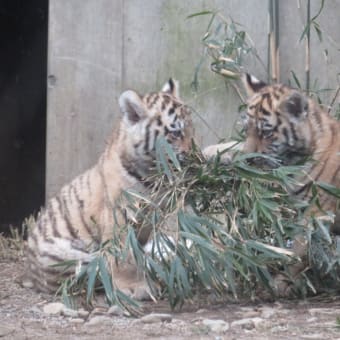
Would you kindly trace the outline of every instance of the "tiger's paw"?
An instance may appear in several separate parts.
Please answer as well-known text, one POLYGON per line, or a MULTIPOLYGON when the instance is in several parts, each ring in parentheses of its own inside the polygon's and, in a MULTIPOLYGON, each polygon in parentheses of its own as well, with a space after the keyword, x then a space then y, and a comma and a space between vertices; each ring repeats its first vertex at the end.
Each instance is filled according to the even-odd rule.
POLYGON ((207 160, 212 160, 219 156, 220 159, 220 163, 228 165, 229 164, 230 164, 233 158, 234 154, 235 151, 240 150, 242 149, 242 145, 235 141, 234 141, 222 144, 217 144, 208 146, 203 149, 202 152, 204 156, 207 160))
POLYGON ((156 301, 155 297, 151 294, 150 288, 148 286, 146 282, 142 282, 138 285, 136 285, 132 287, 129 287, 121 289, 122 292, 133 299, 139 301, 152 301, 150 300, 156 301))
POLYGON ((277 297, 286 298, 291 298, 295 296, 296 296, 296 294, 292 280, 288 277, 282 274, 278 274, 274 279, 274 289, 276 293, 277 297))

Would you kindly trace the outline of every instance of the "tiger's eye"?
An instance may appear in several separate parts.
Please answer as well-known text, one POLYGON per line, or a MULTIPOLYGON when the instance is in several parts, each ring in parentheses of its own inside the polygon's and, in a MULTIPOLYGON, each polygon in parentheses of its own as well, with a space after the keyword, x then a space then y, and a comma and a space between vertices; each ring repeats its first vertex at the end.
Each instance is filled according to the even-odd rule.
POLYGON ((265 138, 270 138, 273 134, 273 130, 262 130, 262 136, 265 138))
POLYGON ((178 138, 181 137, 182 133, 182 131, 180 130, 175 130, 170 132, 171 136, 176 137, 174 138, 178 138))

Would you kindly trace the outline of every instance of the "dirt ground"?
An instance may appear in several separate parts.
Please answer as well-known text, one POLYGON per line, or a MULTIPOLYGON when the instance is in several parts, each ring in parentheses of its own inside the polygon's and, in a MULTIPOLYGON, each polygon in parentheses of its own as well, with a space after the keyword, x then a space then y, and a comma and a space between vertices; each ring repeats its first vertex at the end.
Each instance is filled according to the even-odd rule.
POLYGON ((301 301, 278 301, 274 303, 231 303, 217 304, 213 302, 186 304, 180 312, 172 312, 166 301, 144 304, 147 317, 138 319, 121 315, 109 315, 106 307, 98 308, 90 314, 83 312, 82 317, 65 313, 48 314, 44 308, 54 300, 53 296, 39 294, 30 289, 21 287, 16 281, 25 268, 23 262, 20 258, 12 259, 5 259, 0 257, 0 338, 9 339, 156 339, 245 339, 340 339, 340 329, 337 323, 337 319, 340 315, 340 297, 314 297, 310 299, 301 301), (171 315, 161 315, 160 319, 152 313, 166 313, 171 315), (164 317, 167 321, 160 321, 164 317))

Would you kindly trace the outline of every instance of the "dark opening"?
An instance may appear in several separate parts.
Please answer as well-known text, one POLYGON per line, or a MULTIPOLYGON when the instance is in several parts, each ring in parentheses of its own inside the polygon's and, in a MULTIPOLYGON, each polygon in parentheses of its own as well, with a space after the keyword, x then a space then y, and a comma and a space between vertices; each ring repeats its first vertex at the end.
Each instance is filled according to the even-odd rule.
POLYGON ((37 0, 33 1, 21 0, 0 0, 0 120, 0 232, 8 232, 10 225, 20 227, 24 218, 32 213, 36 213, 44 202, 45 192, 45 171, 46 95, 47 53, 48 12, 48 0, 37 0))

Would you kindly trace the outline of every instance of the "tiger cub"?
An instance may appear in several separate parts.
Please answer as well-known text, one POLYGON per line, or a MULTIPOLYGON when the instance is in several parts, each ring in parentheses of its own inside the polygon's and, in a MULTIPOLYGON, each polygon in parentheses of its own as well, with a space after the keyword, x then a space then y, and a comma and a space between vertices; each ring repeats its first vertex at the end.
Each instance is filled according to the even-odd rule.
MULTIPOLYGON (((123 92, 119 99, 119 104, 122 115, 118 130, 114 132, 110 141, 96 164, 62 188, 58 195, 49 200, 45 208, 41 211, 33 228, 29 232, 27 246, 27 258, 28 262, 27 279, 28 284, 43 292, 55 292, 58 288, 58 278, 60 271, 54 265, 70 260, 76 260, 86 263, 92 259, 91 249, 112 238, 114 233, 117 233, 113 210, 119 197, 123 190, 139 186, 147 190, 143 180, 149 173, 155 162, 155 144, 158 136, 163 136, 172 146, 177 155, 181 156, 191 150, 193 131, 190 111, 179 98, 177 81, 170 79, 160 92, 147 94, 142 96, 131 90, 123 92)), ((133 297, 144 296, 143 289, 147 289, 144 280, 139 280, 136 275, 137 269, 132 263, 115 268, 112 274, 120 289, 130 292, 133 297)), ((118 217, 122 220, 123 216, 118 217)))
MULTIPOLYGON (((279 160, 286 165, 296 164, 300 161, 311 159, 306 166, 305 175, 298 179, 301 184, 291 189, 291 193, 307 200, 311 195, 311 187, 314 181, 324 182, 340 188, 340 122, 331 116, 318 105, 316 101, 297 90, 281 84, 268 85, 247 73, 242 79, 248 96, 247 107, 247 115, 245 121, 246 138, 244 143, 235 147, 246 153, 260 153, 272 156, 279 160)), ((319 200, 323 210, 337 213, 340 204, 336 198, 321 191, 319 200)), ((209 146, 203 152, 207 158, 213 157, 218 153, 229 147, 233 151, 231 143, 209 146)), ((304 257, 306 253, 306 241, 299 239, 294 242, 293 249, 297 255, 304 257)), ((228 163, 232 157, 233 152, 228 151, 221 155, 221 160, 228 163)), ((318 214, 322 213, 316 208, 311 208, 307 214, 318 214)), ((302 269, 296 266, 291 271, 294 276, 302 269)), ((334 228, 340 228, 337 224, 340 218, 335 218, 334 228)))
MULTIPOLYGON (((275 157, 285 165, 296 164, 308 158, 312 160, 307 166, 306 175, 301 179, 301 185, 292 190, 292 194, 305 198, 309 198, 311 185, 315 181, 328 183, 336 187, 340 188, 340 122, 321 109, 315 101, 297 90, 281 84, 268 85, 247 73, 242 79, 249 98, 247 102, 247 113, 244 123, 246 138, 243 143, 232 142, 208 146, 202 151, 206 158, 211 158, 226 150, 226 154, 221 154, 221 160, 227 163, 231 161, 234 150, 239 150, 245 153, 260 153, 275 157)), ((322 208, 326 211, 336 212, 338 202, 335 197, 321 192, 320 201, 322 208)))

